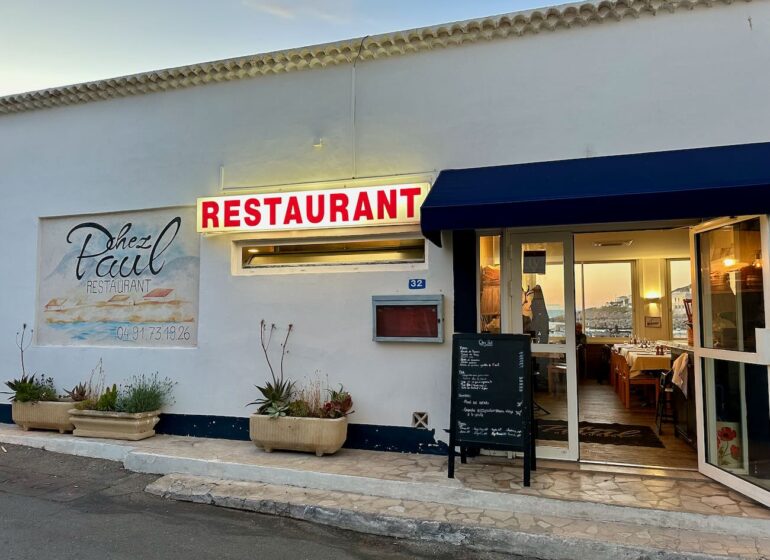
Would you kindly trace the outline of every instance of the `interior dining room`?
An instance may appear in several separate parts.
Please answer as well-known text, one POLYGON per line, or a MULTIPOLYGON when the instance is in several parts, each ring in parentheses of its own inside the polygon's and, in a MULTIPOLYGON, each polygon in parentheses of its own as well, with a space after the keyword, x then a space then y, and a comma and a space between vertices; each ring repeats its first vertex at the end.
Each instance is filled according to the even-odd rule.
MULTIPOLYGON (((521 325, 516 327, 517 301, 511 303, 509 331, 529 333, 533 340, 533 380, 538 448, 567 448, 569 414, 568 351, 576 355, 579 458, 582 462, 682 469, 698 468, 692 342, 690 231, 687 225, 669 228, 574 234, 572 238, 573 255, 565 255, 564 243, 526 243, 522 245, 521 325), (528 269, 527 258, 545 258, 543 270, 528 269), (574 278, 565 275, 565 263, 574 265, 574 278), (574 328, 574 339, 566 333, 574 328)), ((480 329, 484 332, 499 332, 507 330, 499 304, 501 282, 499 236, 480 237, 480 329)))
POLYGON ((689 227, 669 229, 577 234, 574 238, 575 254, 575 316, 580 454, 581 460, 669 468, 697 469, 696 413, 692 345, 692 281, 689 227))

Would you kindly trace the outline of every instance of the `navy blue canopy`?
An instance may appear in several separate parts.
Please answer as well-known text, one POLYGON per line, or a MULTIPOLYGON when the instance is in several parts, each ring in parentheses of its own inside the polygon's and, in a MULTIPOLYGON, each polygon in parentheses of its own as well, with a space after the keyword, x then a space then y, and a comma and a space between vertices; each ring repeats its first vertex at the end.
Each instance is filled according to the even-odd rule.
POLYGON ((441 231, 491 228, 680 219, 692 219, 749 214, 770 213, 770 143, 751 144, 499 166, 441 171, 421 208, 421 225, 423 234, 437 245, 441 243, 441 231))

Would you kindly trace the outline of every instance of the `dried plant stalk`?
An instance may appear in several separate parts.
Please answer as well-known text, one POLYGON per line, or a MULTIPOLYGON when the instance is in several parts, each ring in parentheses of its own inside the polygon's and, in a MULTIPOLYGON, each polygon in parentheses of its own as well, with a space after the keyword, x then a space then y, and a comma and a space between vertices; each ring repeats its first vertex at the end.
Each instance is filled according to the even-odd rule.
POLYGON ((316 373, 315 377, 307 379, 298 392, 298 400, 302 400, 307 404, 308 410, 308 416, 313 417, 320 417, 324 402, 324 397, 329 381, 325 381, 316 373))

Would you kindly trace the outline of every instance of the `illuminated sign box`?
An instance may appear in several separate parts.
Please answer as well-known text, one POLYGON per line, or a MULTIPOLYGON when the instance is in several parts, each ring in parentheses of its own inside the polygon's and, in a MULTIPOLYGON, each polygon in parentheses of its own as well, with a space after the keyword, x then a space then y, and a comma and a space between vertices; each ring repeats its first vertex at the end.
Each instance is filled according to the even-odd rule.
POLYGON ((403 184, 292 192, 237 194, 197 199, 197 231, 202 233, 213 232, 251 232, 392 225, 419 224, 421 207, 430 186, 426 183, 403 184))

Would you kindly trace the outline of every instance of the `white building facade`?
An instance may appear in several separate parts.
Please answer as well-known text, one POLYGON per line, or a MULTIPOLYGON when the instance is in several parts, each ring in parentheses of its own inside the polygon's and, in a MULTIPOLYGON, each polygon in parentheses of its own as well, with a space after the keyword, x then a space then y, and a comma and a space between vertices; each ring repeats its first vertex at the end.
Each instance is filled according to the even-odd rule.
POLYGON ((3 193, 0 355, 8 373, 18 361, 13 337, 25 321, 36 328, 36 341, 26 354, 31 370, 54 376, 60 388, 85 380, 101 358, 110 384, 136 373, 156 371, 176 381, 175 401, 162 425, 170 433, 245 438, 249 403, 268 374, 259 345, 260 320, 278 325, 278 336, 292 323, 285 373, 298 381, 316 376, 350 390, 356 403, 350 445, 379 449, 443 452, 449 423, 451 335, 458 327, 453 234, 444 230, 441 247, 425 240, 423 256, 396 257, 372 264, 351 263, 244 268, 245 250, 300 245, 386 241, 422 240, 419 219, 388 220, 363 227, 288 228, 230 232, 196 231, 196 201, 239 193, 297 193, 368 187, 434 184, 440 171, 769 142, 770 138, 770 74, 770 2, 608 2, 543 10, 139 75, 0 98, 0 187, 3 193), (384 342, 373 339, 373 296, 443 296, 442 342, 384 342), (148 285, 125 284, 134 262, 97 264, 110 253, 140 255, 139 269, 162 268, 148 285), (429 432, 411 427, 414 412, 427 413, 429 432), (127 223, 123 247, 108 247, 106 229, 116 239, 127 223), (130 245, 134 231, 153 237, 130 245), (108 320, 119 324, 106 334, 98 326, 108 320), (90 325, 88 329, 67 330, 74 323, 90 325), (149 325, 146 332, 135 331, 131 324, 149 325))

